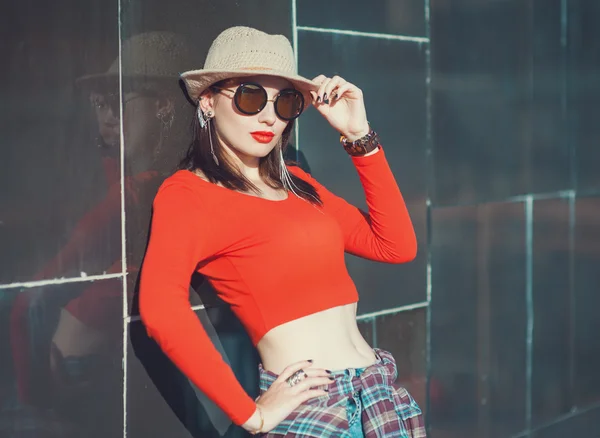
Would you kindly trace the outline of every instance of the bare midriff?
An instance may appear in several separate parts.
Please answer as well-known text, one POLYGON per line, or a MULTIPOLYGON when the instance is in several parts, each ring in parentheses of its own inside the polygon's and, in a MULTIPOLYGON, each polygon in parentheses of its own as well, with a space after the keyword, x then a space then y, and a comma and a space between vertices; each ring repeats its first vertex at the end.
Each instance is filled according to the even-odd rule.
POLYGON ((259 341, 257 348, 264 368, 279 375, 288 365, 304 360, 313 360, 313 366, 334 371, 350 368, 362 368, 375 363, 376 359, 375 353, 359 331, 356 319, 357 303, 336 307, 315 313, 283 324, 272 329, 259 341))

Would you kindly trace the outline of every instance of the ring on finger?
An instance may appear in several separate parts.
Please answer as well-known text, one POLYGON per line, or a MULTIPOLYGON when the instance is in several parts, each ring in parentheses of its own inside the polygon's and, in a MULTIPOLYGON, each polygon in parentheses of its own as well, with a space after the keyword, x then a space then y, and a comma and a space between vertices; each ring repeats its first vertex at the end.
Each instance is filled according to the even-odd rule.
POLYGON ((289 386, 292 387, 299 383, 302 379, 301 377, 303 374, 306 378, 306 374, 303 370, 299 370, 294 373, 288 378, 286 380, 289 386))

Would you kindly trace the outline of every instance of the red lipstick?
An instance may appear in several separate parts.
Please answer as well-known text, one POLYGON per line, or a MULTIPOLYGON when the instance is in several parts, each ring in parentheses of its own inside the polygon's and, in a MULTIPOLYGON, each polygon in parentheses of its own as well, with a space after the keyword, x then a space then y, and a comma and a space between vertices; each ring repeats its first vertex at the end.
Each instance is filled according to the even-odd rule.
POLYGON ((255 131, 257 132, 252 132, 251 135, 257 142, 262 143, 266 143, 264 144, 271 142, 274 136, 274 133, 267 131, 255 131))

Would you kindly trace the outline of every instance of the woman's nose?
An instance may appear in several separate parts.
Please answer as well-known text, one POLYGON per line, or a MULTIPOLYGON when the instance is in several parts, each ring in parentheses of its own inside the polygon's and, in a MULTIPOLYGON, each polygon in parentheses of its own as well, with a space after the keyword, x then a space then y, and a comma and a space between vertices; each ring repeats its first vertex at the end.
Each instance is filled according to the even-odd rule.
POLYGON ((259 122, 263 122, 271 125, 275 123, 277 116, 275 112, 274 101, 272 100, 268 100, 266 105, 263 109, 259 114, 259 122))

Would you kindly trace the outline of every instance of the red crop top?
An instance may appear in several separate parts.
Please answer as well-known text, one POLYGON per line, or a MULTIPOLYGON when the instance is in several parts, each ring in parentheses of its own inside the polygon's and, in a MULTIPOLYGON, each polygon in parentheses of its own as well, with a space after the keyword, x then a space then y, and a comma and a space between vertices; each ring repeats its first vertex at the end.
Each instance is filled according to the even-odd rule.
POLYGON ((412 260, 416 254, 416 238, 404 201, 382 150, 372 155, 352 158, 365 191, 369 215, 331 193, 298 167, 289 167, 290 172, 311 183, 318 191, 324 206, 316 206, 290 193, 285 201, 272 201, 227 189, 208 182, 188 171, 179 171, 164 181, 155 198, 151 235, 141 275, 140 292, 140 314, 149 334, 188 378, 239 425, 245 423, 256 410, 255 403, 239 384, 232 371, 215 348, 190 306, 188 293, 191 274, 196 270, 205 276, 223 300, 229 304, 246 329, 255 345, 272 328, 295 319, 333 307, 357 302, 358 294, 345 266, 344 252, 380 262, 400 263, 412 260))

